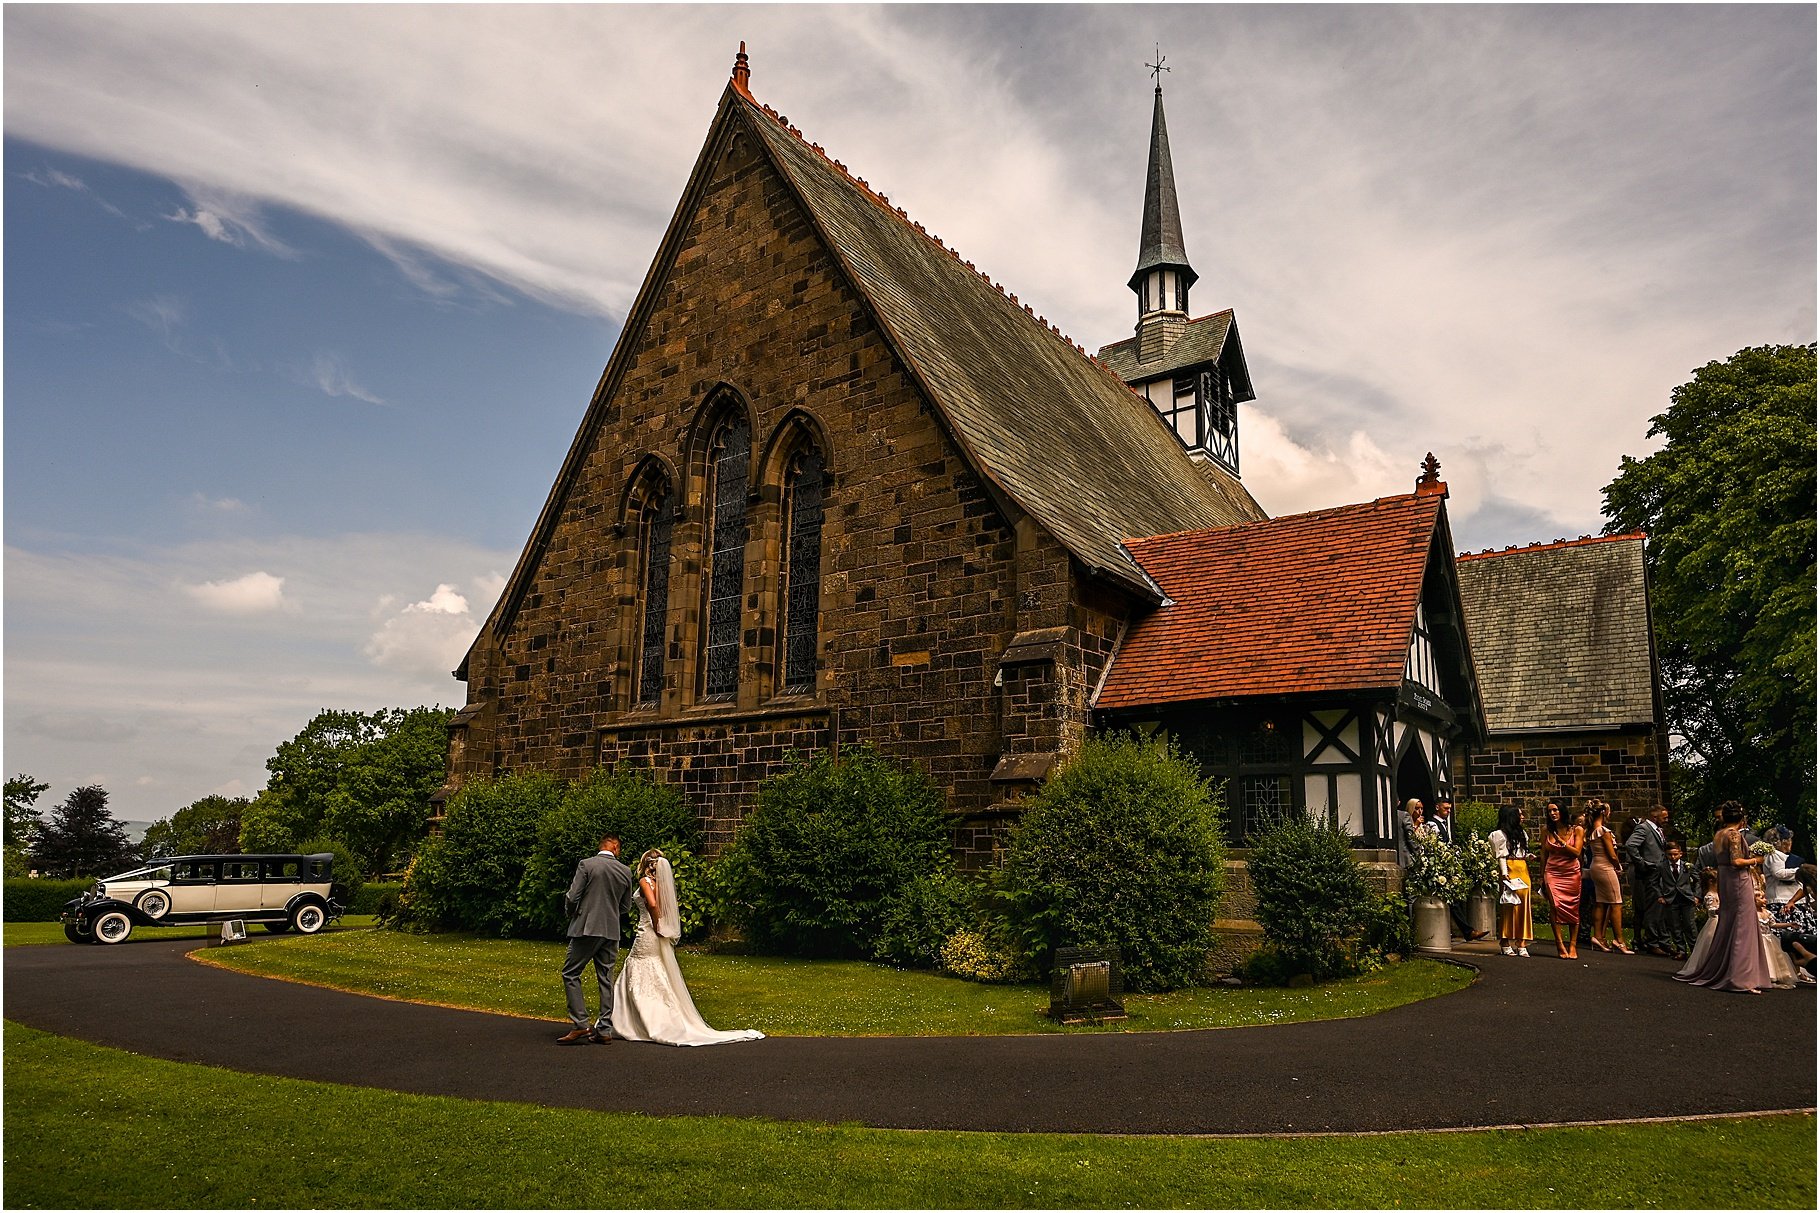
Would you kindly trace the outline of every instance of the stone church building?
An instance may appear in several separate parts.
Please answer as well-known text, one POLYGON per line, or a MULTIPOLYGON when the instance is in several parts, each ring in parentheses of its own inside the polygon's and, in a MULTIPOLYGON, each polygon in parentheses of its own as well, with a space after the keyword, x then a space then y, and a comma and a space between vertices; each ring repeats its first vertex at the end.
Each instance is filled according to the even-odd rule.
POLYGON ((864 744, 928 771, 948 795, 959 853, 983 858, 1016 804, 1097 726, 1167 728, 1214 773, 1233 780, 1235 842, 1258 813, 1284 805, 1325 812, 1369 848, 1387 841, 1396 800, 1451 789, 1457 753, 1488 739, 1440 482, 1432 458, 1413 493, 1352 507, 1269 520, 1240 480, 1238 405, 1255 397, 1231 310, 1194 317, 1160 88, 1156 94, 1131 336, 1090 355, 752 95, 743 46, 702 149, 551 491, 507 586, 458 670, 468 701, 452 723, 448 795, 466 779, 532 768, 570 775, 622 760, 653 767, 700 811, 712 849, 727 842, 762 780, 780 770, 789 752, 864 744))

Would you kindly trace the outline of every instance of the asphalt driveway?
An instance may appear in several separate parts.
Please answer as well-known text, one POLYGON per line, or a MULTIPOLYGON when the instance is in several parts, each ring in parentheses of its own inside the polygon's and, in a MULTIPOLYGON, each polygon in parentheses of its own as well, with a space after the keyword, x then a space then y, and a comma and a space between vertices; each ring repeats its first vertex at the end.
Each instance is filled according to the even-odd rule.
POLYGON ((696 1049, 617 1043, 608 1047, 559 1048, 561 988, 552 970, 550 1023, 382 1000, 238 974, 187 960, 198 940, 5 948, 4 1016, 43 1030, 162 1058, 260 1073, 403 1091, 604 1110, 856 1123, 893 1128, 1158 1134, 1223 1134, 1438 1129, 1811 1109, 1815 1102, 1815 998, 1811 988, 1749 996, 1717 993, 1673 982, 1674 961, 1586 954, 1578 963, 1474 954, 1481 977, 1463 992, 1356 1020, 1191 1032, 925 1038, 788 1038, 696 1049))

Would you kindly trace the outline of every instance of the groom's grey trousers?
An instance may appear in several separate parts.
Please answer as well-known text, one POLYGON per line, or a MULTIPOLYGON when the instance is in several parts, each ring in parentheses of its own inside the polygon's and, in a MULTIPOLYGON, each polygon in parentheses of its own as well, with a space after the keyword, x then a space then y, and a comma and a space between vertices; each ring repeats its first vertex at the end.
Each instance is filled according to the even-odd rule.
POLYGON ((576 1029, 587 1029, 590 1025, 582 984, 582 976, 590 962, 594 965, 599 988, 599 1016, 596 1022, 597 1030, 610 1035, 613 1004, 613 971, 620 943, 619 939, 591 936, 575 936, 569 938, 562 976, 570 1019, 576 1029))

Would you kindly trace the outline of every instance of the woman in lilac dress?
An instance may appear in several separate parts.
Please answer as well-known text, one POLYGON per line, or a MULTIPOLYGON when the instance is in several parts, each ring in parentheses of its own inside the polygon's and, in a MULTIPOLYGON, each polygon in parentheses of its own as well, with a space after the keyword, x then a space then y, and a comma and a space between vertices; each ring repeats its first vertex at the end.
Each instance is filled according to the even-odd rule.
POLYGON ((1559 957, 1577 959, 1575 942, 1580 916, 1582 830, 1569 811, 1552 801, 1545 806, 1543 825, 1544 882, 1550 907, 1550 922, 1559 957))
POLYGON ((1708 988, 1756 994, 1773 983, 1765 962, 1755 904, 1757 890, 1752 870, 1761 865, 1761 858, 1750 855, 1739 830, 1746 812, 1735 800, 1720 805, 1721 828, 1713 839, 1714 861, 1718 869, 1719 910, 1709 949, 1697 969, 1675 974, 1678 979, 1708 988))

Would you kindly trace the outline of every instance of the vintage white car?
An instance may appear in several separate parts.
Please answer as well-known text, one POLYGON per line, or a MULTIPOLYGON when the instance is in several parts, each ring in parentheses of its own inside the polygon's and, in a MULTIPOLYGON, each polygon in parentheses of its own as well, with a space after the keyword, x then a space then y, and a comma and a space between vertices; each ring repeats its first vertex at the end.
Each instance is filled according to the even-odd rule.
POLYGON ((263 924, 268 931, 314 934, 341 915, 341 907, 330 898, 333 854, 196 855, 175 857, 98 881, 94 888, 67 903, 61 916, 66 936, 74 942, 118 943, 127 939, 135 925, 163 926, 236 921, 263 924))

